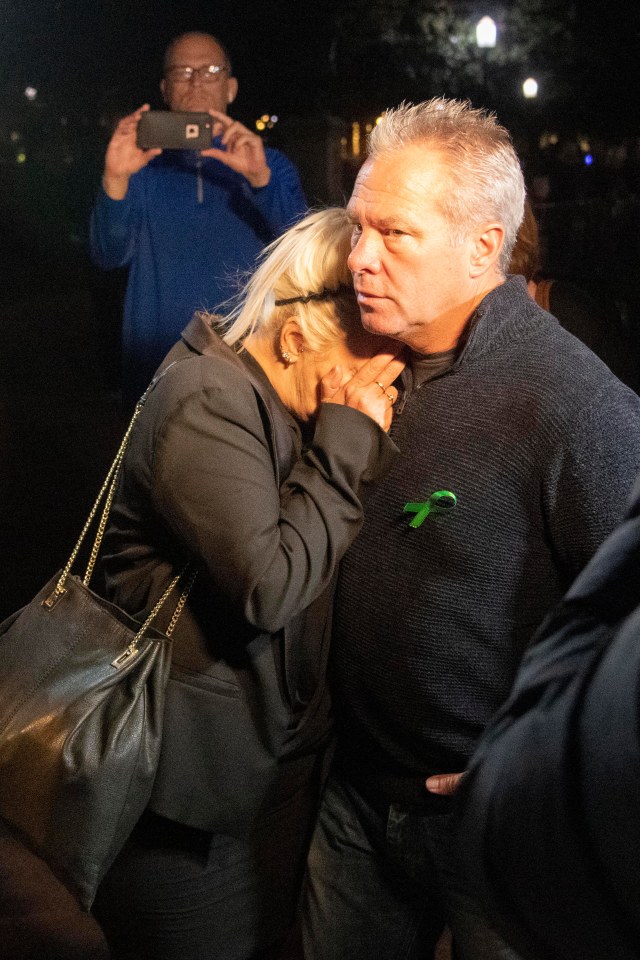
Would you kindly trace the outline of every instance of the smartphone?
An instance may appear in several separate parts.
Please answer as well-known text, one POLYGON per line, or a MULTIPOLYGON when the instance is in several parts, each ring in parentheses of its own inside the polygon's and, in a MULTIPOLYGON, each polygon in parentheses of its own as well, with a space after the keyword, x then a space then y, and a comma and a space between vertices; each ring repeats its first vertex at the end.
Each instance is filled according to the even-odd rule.
POLYGON ((137 146, 143 149, 157 148, 182 150, 186 149, 193 150, 207 149, 211 146, 213 119, 208 113, 197 112, 148 111, 142 114, 137 130, 137 146))

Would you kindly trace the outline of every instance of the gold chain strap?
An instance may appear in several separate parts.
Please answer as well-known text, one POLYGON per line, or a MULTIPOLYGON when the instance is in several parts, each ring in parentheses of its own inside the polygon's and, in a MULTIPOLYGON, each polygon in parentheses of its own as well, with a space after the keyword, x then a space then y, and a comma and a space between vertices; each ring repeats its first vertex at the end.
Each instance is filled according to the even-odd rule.
POLYGON ((112 663, 113 667, 121 668, 130 662, 132 657, 137 655, 139 646, 144 637, 146 631, 164 604, 171 592, 181 579, 185 577, 190 569, 189 575, 169 624, 165 632, 165 636, 170 637, 184 606, 197 575, 197 570, 190 568, 190 564, 187 564, 180 573, 171 582, 153 608, 131 642, 125 649, 112 663))
POLYGON ((175 576, 163 594, 150 612, 126 652, 133 652, 142 640, 147 629, 155 618, 170 594, 181 579, 185 578, 190 570, 188 579, 184 587, 169 624, 165 632, 166 636, 171 636, 197 575, 197 570, 191 569, 188 563, 179 574, 175 576))
MULTIPOLYGON (((173 614, 165 632, 168 637, 172 634, 178 619, 187 600, 192 587, 197 575, 197 570, 191 569, 189 576, 173 614)), ((185 578, 189 568, 188 564, 182 572, 180 576, 185 578)))
MULTIPOLYGON (((85 587, 89 586, 110 513, 122 465, 133 427, 143 407, 146 397, 158 378, 155 379, 136 406, 133 415, 124 435, 118 450, 73 550, 52 593, 43 603, 51 609, 66 591, 65 584, 88 531, 99 509, 101 502, 105 499, 101 518, 82 582, 85 587)), ((182 578, 188 578, 165 633, 170 636, 184 607, 198 572, 187 564, 180 573, 174 578, 147 617, 134 639, 125 652, 125 656, 135 653, 146 630, 151 624, 169 596, 182 578)), ((163 373, 167 372, 174 364, 170 364, 163 373)))
POLYGON ((96 535, 83 580, 84 585, 88 587, 95 565, 109 517, 122 464, 124 455, 124 447, 121 446, 117 456, 118 461, 115 473, 114 473, 96 535))
POLYGON ((107 522, 120 469, 133 426, 142 408, 142 403, 138 403, 115 457, 68 561, 64 568, 56 585, 52 599, 65 592, 65 584, 85 538, 108 488, 111 487, 105 506, 83 582, 85 586, 88 586, 107 522))

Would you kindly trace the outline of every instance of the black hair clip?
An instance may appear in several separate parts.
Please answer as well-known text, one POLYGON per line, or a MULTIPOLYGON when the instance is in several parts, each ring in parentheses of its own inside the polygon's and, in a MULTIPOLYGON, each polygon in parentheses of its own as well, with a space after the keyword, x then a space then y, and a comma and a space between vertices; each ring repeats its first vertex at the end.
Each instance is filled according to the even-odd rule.
POLYGON ((319 301, 332 299, 345 292, 352 291, 352 288, 343 284, 334 290, 326 288, 320 292, 306 294, 293 297, 275 300, 275 306, 281 306, 296 303, 307 303, 313 300, 319 301))

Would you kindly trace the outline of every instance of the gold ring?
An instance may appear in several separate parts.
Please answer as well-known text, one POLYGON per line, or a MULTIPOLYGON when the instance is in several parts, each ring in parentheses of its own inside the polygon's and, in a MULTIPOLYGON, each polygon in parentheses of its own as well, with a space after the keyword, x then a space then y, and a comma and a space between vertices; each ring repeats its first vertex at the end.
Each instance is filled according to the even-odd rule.
POLYGON ((385 391, 386 395, 389 400, 391 405, 392 405, 396 402, 397 398, 385 391))
POLYGON ((379 381, 375 381, 376 385, 381 389, 383 393, 386 393, 386 387, 379 381))

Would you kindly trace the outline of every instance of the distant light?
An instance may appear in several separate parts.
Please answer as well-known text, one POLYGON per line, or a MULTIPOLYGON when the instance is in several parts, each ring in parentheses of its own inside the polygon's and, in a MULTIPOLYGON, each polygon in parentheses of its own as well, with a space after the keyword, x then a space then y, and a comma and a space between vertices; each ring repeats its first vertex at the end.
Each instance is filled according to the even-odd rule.
POLYGON ((361 140, 360 122, 354 121, 351 126, 351 145, 352 155, 357 158, 360 154, 361 140))
POLYGON ((476 26, 476 43, 479 48, 492 48, 496 46, 497 30, 495 22, 488 16, 483 16, 476 26))
POLYGON ((257 130, 262 131, 265 129, 266 125, 264 119, 260 119, 256 121, 255 125, 257 130))
POLYGON ((12 143, 17 143, 20 139, 20 133, 16 131, 12 131, 10 135, 10 139, 12 143))
POLYGON ((579 141, 580 150, 584 153, 589 153, 591 149, 589 141, 585 138, 581 138, 579 141))
POLYGON ((384 115, 381 115, 376 118, 375 123, 377 125, 381 123, 384 118, 384 115))
POLYGON ((592 154, 588 153, 584 156, 584 161, 585 165, 590 166, 593 164, 594 160, 592 154))
POLYGON ((277 115, 272 115, 270 118, 271 123, 274 124, 278 122, 279 118, 277 115))
POLYGON ((522 90, 525 97, 529 99, 537 97, 538 91, 538 84, 535 79, 530 77, 531 78, 526 79, 522 85, 522 90))
POLYGON ((29 101, 33 101, 37 98, 38 92, 36 88, 32 86, 27 86, 24 91, 24 95, 29 101))
POLYGON ((268 114, 265 114, 260 117, 261 121, 266 124, 269 120, 270 118, 268 114))
POLYGON ((25 163, 26 159, 26 154, 23 150, 16 155, 16 163, 21 164, 25 163))
POLYGON ((559 138, 557 133, 549 132, 544 132, 539 139, 539 147, 544 150, 550 146, 554 146, 558 144, 559 138))

